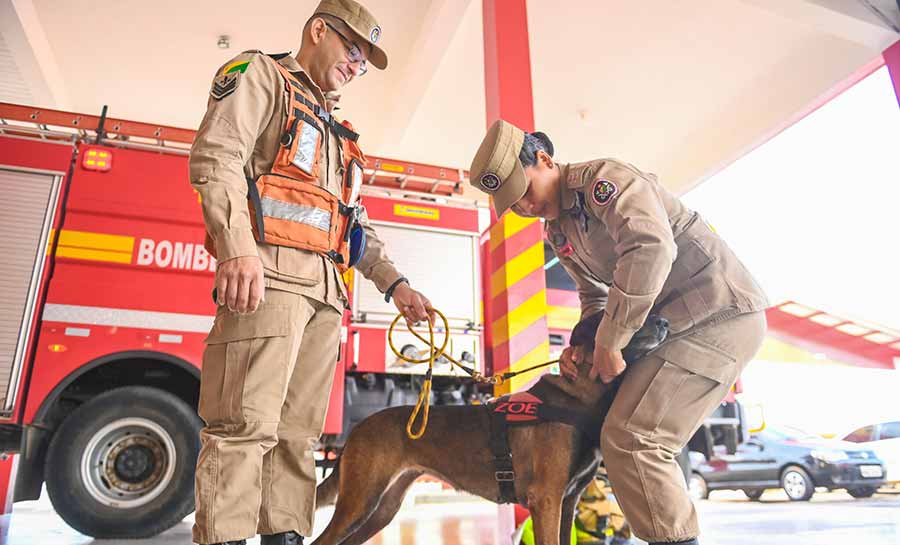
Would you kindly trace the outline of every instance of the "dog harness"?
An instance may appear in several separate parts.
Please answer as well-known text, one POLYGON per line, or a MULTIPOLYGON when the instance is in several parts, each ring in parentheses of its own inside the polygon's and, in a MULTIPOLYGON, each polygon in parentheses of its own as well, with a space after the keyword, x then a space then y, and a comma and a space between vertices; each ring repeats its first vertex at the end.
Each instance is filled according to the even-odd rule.
POLYGON ((589 412, 545 403, 541 398, 545 385, 538 383, 529 390, 500 397, 485 405, 489 413, 490 426, 489 445, 493 459, 494 477, 498 487, 497 503, 518 503, 515 487, 515 475, 512 452, 509 445, 508 432, 510 426, 525 426, 551 422, 563 423, 574 427, 592 444, 598 445, 603 421, 616 391, 612 390, 604 396, 599 410, 589 412))

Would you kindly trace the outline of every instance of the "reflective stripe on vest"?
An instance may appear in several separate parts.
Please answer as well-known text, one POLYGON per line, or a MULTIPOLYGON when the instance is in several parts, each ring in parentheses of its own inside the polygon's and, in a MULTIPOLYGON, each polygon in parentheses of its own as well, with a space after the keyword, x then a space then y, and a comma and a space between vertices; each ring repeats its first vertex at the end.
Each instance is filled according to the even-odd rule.
POLYGON ((331 228, 331 217, 328 211, 315 207, 298 204, 284 202, 267 197, 261 197, 261 207, 263 216, 305 224, 325 232, 329 232, 331 228))

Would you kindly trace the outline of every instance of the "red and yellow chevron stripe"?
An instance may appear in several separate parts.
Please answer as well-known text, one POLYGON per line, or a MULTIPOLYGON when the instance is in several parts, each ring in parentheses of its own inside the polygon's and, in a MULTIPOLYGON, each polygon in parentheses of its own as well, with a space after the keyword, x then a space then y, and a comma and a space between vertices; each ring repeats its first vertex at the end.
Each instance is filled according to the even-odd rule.
MULTIPOLYGON (((491 227, 489 247, 491 272, 490 279, 491 328, 493 348, 494 373, 523 368, 549 360, 549 349, 542 227, 539 221, 520 217, 514 214, 507 214, 491 227)), ((545 370, 536 370, 516 377, 496 389, 495 394, 500 395, 520 389, 545 370)))

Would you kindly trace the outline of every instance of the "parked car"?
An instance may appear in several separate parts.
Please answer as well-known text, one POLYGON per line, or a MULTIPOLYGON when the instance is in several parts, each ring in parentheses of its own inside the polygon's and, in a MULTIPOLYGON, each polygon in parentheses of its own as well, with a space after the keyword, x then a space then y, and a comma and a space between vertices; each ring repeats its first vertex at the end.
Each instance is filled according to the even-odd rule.
POLYGON ((858 444, 862 447, 873 451, 884 464, 885 468, 885 481, 895 487, 900 488, 900 421, 890 421, 861 427, 839 437, 846 441, 858 444))
POLYGON ((856 498, 871 497, 884 482, 884 468, 882 462, 871 449, 848 442, 817 437, 789 427, 768 427, 737 446, 735 454, 728 454, 722 447, 716 447, 710 460, 703 454, 693 453, 692 474, 689 485, 693 497, 704 500, 712 490, 741 489, 752 500, 757 500, 767 488, 782 488, 793 501, 808 501, 817 488, 845 489, 856 498))

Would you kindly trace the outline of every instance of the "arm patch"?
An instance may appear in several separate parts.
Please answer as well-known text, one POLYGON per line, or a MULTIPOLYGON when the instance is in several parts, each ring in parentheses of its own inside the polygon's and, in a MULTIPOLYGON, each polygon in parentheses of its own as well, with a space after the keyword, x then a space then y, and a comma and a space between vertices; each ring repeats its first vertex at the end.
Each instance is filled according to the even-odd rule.
POLYGON ((591 198, 596 206, 604 206, 611 202, 618 193, 618 186, 610 180, 603 178, 598 178, 593 183, 591 190, 591 198))
POLYGON ((231 71, 233 72, 221 74, 214 79, 210 91, 210 95, 217 100, 221 100, 234 92, 237 88, 243 73, 242 71, 231 71))

